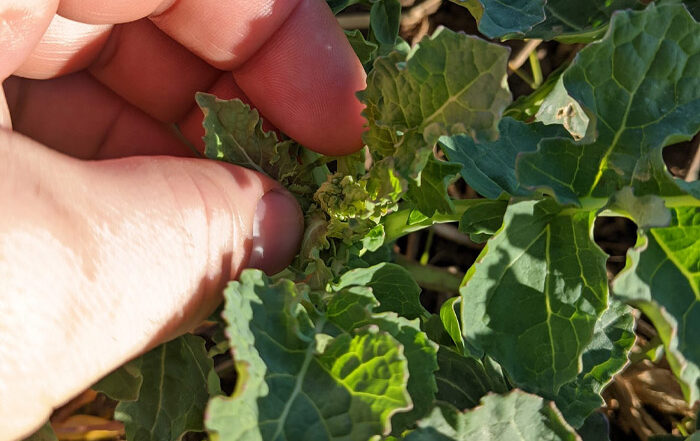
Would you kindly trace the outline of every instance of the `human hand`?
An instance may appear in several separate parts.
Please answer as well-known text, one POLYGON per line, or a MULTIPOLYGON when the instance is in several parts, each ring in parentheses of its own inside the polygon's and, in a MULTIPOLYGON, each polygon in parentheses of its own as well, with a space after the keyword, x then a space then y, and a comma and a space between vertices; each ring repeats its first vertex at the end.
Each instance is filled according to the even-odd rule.
POLYGON ((192 328, 216 306, 223 285, 249 265, 272 273, 286 266, 295 253, 303 227, 298 205, 273 181, 254 172, 211 161, 188 158, 189 150, 168 125, 175 122, 189 141, 201 149, 202 116, 193 99, 194 91, 207 91, 224 98, 240 97, 253 103, 272 124, 310 148, 326 154, 344 154, 359 148, 363 122, 354 92, 364 87, 364 72, 323 0, 4 0, 0 5, 0 80, 15 74, 3 83, 8 104, 0 93, 0 152, 0 439, 18 439, 39 426, 53 409, 113 369, 152 346, 192 328))

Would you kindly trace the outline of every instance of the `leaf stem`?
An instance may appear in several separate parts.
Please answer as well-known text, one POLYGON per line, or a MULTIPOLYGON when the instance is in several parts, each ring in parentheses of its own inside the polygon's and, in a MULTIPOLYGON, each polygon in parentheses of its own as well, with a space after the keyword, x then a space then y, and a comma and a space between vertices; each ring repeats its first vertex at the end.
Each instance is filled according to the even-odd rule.
POLYGON ((533 89, 537 89, 542 84, 543 80, 543 76, 540 63, 537 54, 537 50, 532 50, 529 55, 529 60, 533 76, 533 89))
POLYGON ((417 284, 423 288, 439 292, 454 293, 459 292, 459 287, 465 274, 458 272, 453 272, 448 269, 428 264, 422 264, 397 253, 395 262, 410 272, 417 284))

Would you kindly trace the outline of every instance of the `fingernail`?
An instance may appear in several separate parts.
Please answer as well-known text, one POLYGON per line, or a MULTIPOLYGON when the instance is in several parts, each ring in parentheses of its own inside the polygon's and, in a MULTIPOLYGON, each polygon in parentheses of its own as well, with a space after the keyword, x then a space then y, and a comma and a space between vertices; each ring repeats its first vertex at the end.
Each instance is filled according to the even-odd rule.
POLYGON ((263 195, 257 205, 254 220, 252 246, 247 267, 260 269, 269 275, 279 272, 289 265, 298 251, 303 231, 303 217, 300 207, 292 195, 284 191, 278 190, 272 190, 263 195))

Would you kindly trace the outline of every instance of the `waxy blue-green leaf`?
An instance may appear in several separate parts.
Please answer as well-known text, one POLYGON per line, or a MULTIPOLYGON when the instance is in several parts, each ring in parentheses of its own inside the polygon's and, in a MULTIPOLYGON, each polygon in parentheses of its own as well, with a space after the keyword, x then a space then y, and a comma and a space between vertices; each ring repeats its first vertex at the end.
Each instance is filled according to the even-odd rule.
POLYGON ((118 404, 115 411, 115 419, 124 422, 127 441, 142 441, 179 440, 187 431, 204 431, 203 416, 210 393, 215 394, 220 392, 218 382, 212 381, 215 376, 212 359, 208 357, 203 338, 189 334, 161 345, 141 357, 140 369, 143 380, 137 401, 123 401, 118 404))
POLYGON ((522 155, 517 162, 517 174, 523 187, 549 189, 563 204, 579 204, 582 198, 606 198, 626 186, 632 187, 636 196, 655 194, 665 196, 683 194, 668 172, 662 160, 661 148, 671 142, 689 138, 700 129, 700 53, 700 26, 682 5, 655 6, 652 2, 644 11, 620 13, 614 16, 611 27, 605 38, 584 48, 564 74, 564 85, 569 94, 596 118, 597 139, 593 143, 582 145, 563 139, 541 141, 538 152, 522 155))
POLYGON ((581 427, 588 416, 596 409, 605 404, 600 392, 612 381, 613 376, 620 372, 626 365, 628 361, 628 354, 635 341, 634 327, 635 323, 629 307, 617 301, 612 301, 610 306, 596 323, 593 338, 582 353, 583 369, 576 380, 563 386, 553 399, 569 424, 576 428, 581 427))
POLYGON ((677 208, 673 210, 673 220, 670 226, 663 228, 652 228, 645 232, 641 232, 634 248, 628 251, 627 266, 614 281, 613 289, 616 296, 640 309, 652 320, 666 349, 666 357, 674 373, 679 379, 685 398, 692 403, 700 398, 700 346, 697 341, 700 334, 700 208, 696 206, 677 208))
MULTIPOLYGON (((411 402, 406 391, 408 373, 407 364, 402 345, 388 333, 371 324, 350 333, 345 332, 332 336, 322 332, 329 322, 327 317, 315 311, 304 286, 298 287, 286 279, 273 284, 258 270, 245 270, 237 282, 232 282, 224 293, 226 301, 224 315, 238 373, 238 383, 232 397, 215 397, 208 406, 206 426, 214 440, 294 440, 298 439, 331 440, 367 439, 390 431, 389 419, 399 410, 409 410, 411 402)), ((356 301, 373 302, 372 296, 356 296, 356 301)))
POLYGON ((428 316, 427 312, 420 302, 421 289, 407 270, 400 266, 392 263, 381 263, 368 268, 360 268, 345 272, 333 287, 337 291, 353 286, 363 286, 371 288, 374 296, 380 304, 372 309, 376 313, 390 311, 409 319, 413 319, 428 316))
POLYGON ((462 355, 451 349, 441 347, 438 352, 438 361, 439 369, 435 374, 438 390, 436 396, 437 402, 449 405, 461 412, 472 408, 478 405, 482 397, 492 392, 499 393, 504 393, 508 391, 508 387, 503 376, 486 369, 482 362, 471 357, 462 355))
POLYGON ((573 430, 564 420, 558 410, 550 403, 544 401, 541 397, 515 390, 505 395, 488 395, 483 398, 480 406, 472 410, 457 415, 454 421, 448 421, 440 410, 436 408, 429 418, 419 422, 419 428, 405 437, 405 441, 493 441, 516 440, 581 441, 573 430))
POLYGON ((455 180, 462 167, 457 163, 442 161, 430 156, 418 179, 414 180, 409 180, 408 191, 405 196, 405 199, 410 200, 417 210, 429 217, 435 214, 435 212, 446 213, 451 213, 454 209, 454 205, 450 196, 447 192, 447 188, 451 182, 455 180))
POLYGON ((557 39, 568 43, 581 42, 591 42, 601 37, 607 28, 612 15, 616 11, 626 9, 640 9, 644 7, 644 3, 638 0, 592 0, 577 2, 572 2, 568 0, 547 0, 545 7, 546 19, 524 35, 528 38, 540 38, 546 40, 557 39))
POLYGON ((505 116, 500 122, 499 129, 500 134, 498 139, 490 142, 486 141, 476 142, 469 136, 461 135, 440 138, 440 145, 450 161, 462 164, 461 177, 481 195, 491 199, 497 199, 503 194, 513 196, 529 196, 534 193, 520 184, 516 178, 515 167, 517 155, 524 152, 534 152, 537 148, 538 143, 544 138, 561 137, 568 137, 568 133, 561 127, 557 125, 546 126, 540 123, 527 124, 505 116))
POLYGON ((372 34, 381 45, 389 45, 393 46, 398 36, 401 16, 401 5, 399 0, 375 0, 370 11, 370 27, 372 34))
POLYGON ((141 366, 142 356, 125 364, 112 372, 91 387, 95 390, 104 393, 111 398, 118 401, 133 401, 138 399, 143 379, 143 375, 141 371, 141 366))
POLYGON ((466 7, 478 21, 478 28, 481 33, 490 38, 496 38, 508 35, 523 35, 531 31, 533 27, 545 19, 545 13, 544 8, 545 0, 511 0, 507 1, 497 0, 451 0, 457 4, 466 7))
POLYGON ((440 136, 461 133, 469 133, 480 139, 496 138, 497 124, 504 109, 512 101, 506 82, 506 68, 508 49, 471 36, 456 33, 441 27, 430 38, 425 38, 407 54, 396 52, 377 59, 367 81, 367 89, 358 95, 367 106, 364 113, 369 123, 369 130, 363 135, 373 157, 395 156, 398 168, 414 178, 421 171, 432 151, 432 146, 440 136))
POLYGON ((503 219, 508 203, 504 200, 486 200, 482 203, 474 206, 467 207, 459 221, 459 231, 469 235, 471 240, 477 243, 483 243, 494 234, 502 225, 503 219))
POLYGON ((465 342, 486 353, 503 366, 515 384, 530 391, 555 396, 563 385, 574 380, 581 370, 581 355, 593 337, 596 322, 608 305, 607 277, 605 268, 606 254, 593 242, 591 235, 594 213, 564 209, 550 199, 539 201, 524 201, 511 204, 506 211, 503 228, 494 235, 465 278, 465 283, 460 291, 462 298, 462 330, 465 342))

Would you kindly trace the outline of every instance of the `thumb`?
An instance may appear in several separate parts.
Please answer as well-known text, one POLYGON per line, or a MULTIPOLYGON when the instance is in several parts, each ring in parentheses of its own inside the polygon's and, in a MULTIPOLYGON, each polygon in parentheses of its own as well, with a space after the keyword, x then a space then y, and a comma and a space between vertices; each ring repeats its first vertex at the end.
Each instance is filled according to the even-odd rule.
POLYGON ((99 162, 79 161, 56 153, 20 135, 0 130, 0 247, 0 359, 0 426, 14 428, 18 436, 45 420, 52 407, 58 406, 127 360, 193 326, 208 316, 218 303, 223 286, 245 267, 255 266, 271 274, 284 268, 296 253, 303 227, 301 212, 295 200, 275 182, 253 171, 206 160, 163 157, 135 157, 99 162), (45 360, 52 360, 52 369, 45 370, 45 360), (27 400, 10 399, 22 395, 27 400))

